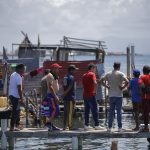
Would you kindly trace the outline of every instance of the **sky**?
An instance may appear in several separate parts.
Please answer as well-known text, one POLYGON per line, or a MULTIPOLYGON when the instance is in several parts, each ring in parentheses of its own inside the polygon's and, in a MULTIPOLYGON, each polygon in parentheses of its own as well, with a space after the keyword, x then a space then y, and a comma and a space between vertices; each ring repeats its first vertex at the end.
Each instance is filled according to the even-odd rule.
POLYGON ((9 52, 12 48, 12 43, 19 43, 25 38, 20 31, 27 33, 29 38, 33 44, 37 44, 38 34, 40 35, 40 40, 41 44, 59 44, 63 37, 64 36, 79 38, 89 39, 94 40, 100 40, 105 41, 108 49, 105 51, 120 52, 126 52, 126 47, 130 45, 135 45, 135 53, 146 54, 150 54, 150 0, 0 0, 0 47, 1 50, 4 45, 9 52))

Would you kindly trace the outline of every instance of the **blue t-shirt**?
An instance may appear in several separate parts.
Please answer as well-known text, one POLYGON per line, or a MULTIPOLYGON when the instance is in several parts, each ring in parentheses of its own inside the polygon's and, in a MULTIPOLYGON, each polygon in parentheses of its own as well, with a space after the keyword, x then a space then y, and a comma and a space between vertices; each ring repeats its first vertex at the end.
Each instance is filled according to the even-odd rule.
POLYGON ((66 91, 71 84, 72 86, 72 87, 65 97, 64 96, 64 100, 69 100, 67 101, 74 100, 75 100, 75 92, 74 88, 75 84, 74 85, 75 81, 74 76, 70 74, 68 74, 64 77, 63 82, 64 91, 65 89, 66 91))
POLYGON ((141 79, 137 78, 134 78, 130 80, 130 88, 131 94, 132 102, 141 102, 140 89, 139 84, 139 80, 141 79))

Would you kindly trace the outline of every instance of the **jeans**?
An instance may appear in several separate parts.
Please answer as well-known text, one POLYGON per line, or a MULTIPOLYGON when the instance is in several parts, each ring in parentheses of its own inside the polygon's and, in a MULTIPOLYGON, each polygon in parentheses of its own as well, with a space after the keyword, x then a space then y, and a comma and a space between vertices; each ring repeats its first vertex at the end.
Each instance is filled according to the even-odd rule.
POLYGON ((12 114, 10 124, 11 128, 14 128, 14 126, 18 126, 20 123, 20 109, 19 102, 19 98, 17 98, 11 95, 10 97, 9 95, 10 102, 11 100, 12 108, 12 114))
POLYGON ((84 101, 85 111, 85 125, 88 126, 89 124, 89 116, 90 110, 91 110, 94 122, 95 122, 95 126, 98 126, 99 125, 99 121, 98 108, 97 100, 96 100, 95 96, 91 96, 93 97, 84 97, 84 101))
POLYGON ((122 99, 124 98, 120 97, 110 97, 110 103, 109 116, 108 127, 111 128, 112 128, 113 118, 114 120, 115 107, 117 111, 117 116, 118 128, 122 128, 122 115, 121 111, 122 107, 122 99))

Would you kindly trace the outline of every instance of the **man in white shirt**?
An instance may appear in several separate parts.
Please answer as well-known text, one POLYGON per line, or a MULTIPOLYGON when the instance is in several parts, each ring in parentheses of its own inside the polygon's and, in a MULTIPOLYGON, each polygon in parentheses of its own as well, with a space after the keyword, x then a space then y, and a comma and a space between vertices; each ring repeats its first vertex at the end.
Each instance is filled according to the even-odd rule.
POLYGON ((22 84, 22 75, 23 75, 25 70, 25 66, 23 64, 19 64, 16 66, 16 70, 15 72, 11 74, 10 78, 9 87, 9 98, 12 105, 12 115, 10 125, 10 131, 19 130, 20 114, 20 103, 23 103, 23 99, 22 84), (15 127, 16 125, 16 129, 15 127))
POLYGON ((109 116, 108 127, 108 131, 111 131, 113 121, 114 117, 115 107, 117 111, 118 130, 118 131, 122 131, 122 112, 121 114, 122 104, 123 94, 122 90, 127 86, 129 81, 128 80, 124 73, 120 72, 120 63, 116 62, 115 61, 114 66, 113 64, 114 70, 107 73, 106 74, 100 81, 106 88, 108 88, 110 103, 109 116))

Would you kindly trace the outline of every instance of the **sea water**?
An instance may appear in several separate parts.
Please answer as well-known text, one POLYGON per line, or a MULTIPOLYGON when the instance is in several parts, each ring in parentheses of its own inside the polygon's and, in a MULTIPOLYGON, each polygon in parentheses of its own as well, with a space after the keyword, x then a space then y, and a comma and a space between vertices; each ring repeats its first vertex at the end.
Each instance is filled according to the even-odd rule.
MULTIPOLYGON (((21 138, 17 138, 16 140, 15 138, 15 146, 14 150, 71 150, 71 139, 69 138, 58 138, 54 139, 48 138, 50 139, 42 138, 24 138, 26 139, 21 138)), ((150 150, 150 148, 149 144, 144 137, 139 139, 135 138, 128 139, 124 138, 120 138, 118 139, 114 139, 118 141, 118 149, 121 150, 150 150)), ((111 144, 112 139, 103 138, 97 139, 87 139, 83 140, 83 149, 86 150, 110 150, 111 144)), ((105 61, 105 72, 112 70, 113 64, 115 62, 121 62, 121 71, 125 73, 127 72, 126 61, 126 56, 106 56, 105 61)), ((142 71, 142 67, 145 65, 150 65, 150 56, 135 56, 135 67, 141 71, 142 71)), ((123 118, 122 122, 123 124, 123 128, 133 128, 135 125, 134 120, 132 114, 123 114, 123 118)), ((94 59, 94 56, 74 56, 73 59, 76 60, 87 60, 94 59)), ((107 120, 105 116, 101 116, 100 123, 101 125, 105 126, 107 120)), ((79 122, 79 125, 83 126, 83 122, 78 118, 77 117, 75 122, 79 122)), ((117 128, 117 122, 115 117, 114 122, 114 127, 117 128)))

